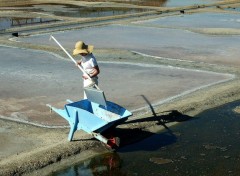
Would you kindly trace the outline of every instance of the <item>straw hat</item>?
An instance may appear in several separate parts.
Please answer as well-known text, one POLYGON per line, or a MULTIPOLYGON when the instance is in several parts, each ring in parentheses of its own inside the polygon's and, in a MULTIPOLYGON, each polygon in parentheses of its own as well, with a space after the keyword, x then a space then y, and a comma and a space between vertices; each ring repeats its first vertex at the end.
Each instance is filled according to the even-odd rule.
POLYGON ((82 41, 78 41, 75 45, 75 49, 73 51, 73 55, 78 55, 76 54, 84 53, 89 54, 87 53, 92 53, 94 46, 92 45, 87 45, 83 42, 82 41))

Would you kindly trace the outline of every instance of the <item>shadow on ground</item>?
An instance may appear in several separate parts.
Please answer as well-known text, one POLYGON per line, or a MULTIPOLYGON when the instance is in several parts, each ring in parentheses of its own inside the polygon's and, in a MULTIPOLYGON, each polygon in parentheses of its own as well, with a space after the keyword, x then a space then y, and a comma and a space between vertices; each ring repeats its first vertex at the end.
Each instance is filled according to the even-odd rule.
POLYGON ((154 143, 149 142, 148 144, 142 144, 137 147, 138 148, 134 147, 134 150, 156 150, 160 148, 174 143, 177 141, 177 137, 174 133, 167 125, 167 123, 174 122, 183 122, 188 121, 193 119, 193 117, 183 114, 176 110, 165 111, 160 113, 156 113, 153 107, 146 97, 143 95, 141 95, 148 105, 151 110, 152 114, 153 115, 145 118, 131 120, 124 123, 128 125, 128 126, 132 124, 133 128, 115 128, 111 130, 111 133, 117 136, 121 139, 120 148, 134 143, 139 142, 155 134, 156 134, 148 131, 143 128, 134 128, 134 124, 139 124, 135 126, 141 126, 141 123, 147 123, 152 122, 151 125, 160 125, 164 127, 165 129, 157 135, 157 141, 154 141, 154 143), (165 115, 160 115, 160 114, 164 114, 165 115))

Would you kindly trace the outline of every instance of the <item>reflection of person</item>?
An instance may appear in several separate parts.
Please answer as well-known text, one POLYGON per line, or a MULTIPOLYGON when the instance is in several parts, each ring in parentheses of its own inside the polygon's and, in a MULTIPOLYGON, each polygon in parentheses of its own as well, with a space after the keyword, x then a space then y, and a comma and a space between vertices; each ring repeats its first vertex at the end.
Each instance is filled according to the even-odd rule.
MULTIPOLYGON (((92 53, 94 45, 87 45, 83 42, 82 41, 78 41, 75 45, 75 49, 73 51, 73 55, 81 55, 82 59, 76 63, 80 65, 81 65, 84 70, 89 76, 92 79, 88 79, 87 75, 83 74, 82 79, 83 77, 83 87, 96 87, 93 85, 98 85, 98 76, 97 76, 100 72, 97 61, 93 54, 92 53)), ((84 97, 86 100, 86 96, 84 92, 84 97)))

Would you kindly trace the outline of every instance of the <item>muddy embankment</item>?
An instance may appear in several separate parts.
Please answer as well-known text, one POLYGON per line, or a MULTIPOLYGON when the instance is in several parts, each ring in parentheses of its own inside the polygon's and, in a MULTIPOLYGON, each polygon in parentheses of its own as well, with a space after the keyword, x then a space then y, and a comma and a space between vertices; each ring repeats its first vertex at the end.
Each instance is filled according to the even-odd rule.
MULTIPOLYGON (((0 120, 0 133, 1 147, 6 149, 6 153, 1 155, 0 164, 0 175, 46 175, 64 166, 67 166, 90 157, 101 153, 110 151, 107 147, 100 142, 92 138, 91 136, 81 132, 75 134, 73 142, 68 142, 67 137, 69 130, 68 128, 56 129, 42 128, 20 123, 3 120, 0 120)), ((149 103, 149 107, 137 112, 124 124, 120 125, 116 131, 122 139, 122 145, 126 145, 144 138, 160 130, 175 124, 179 123, 179 121, 174 121, 175 117, 189 116, 193 117, 197 114, 205 110, 236 100, 240 100, 240 80, 239 78, 240 72, 238 67, 223 66, 215 64, 211 65, 204 63, 187 62, 174 60, 155 61, 156 59, 145 57, 126 51, 120 51, 116 54, 116 58, 126 58, 129 56, 134 61, 138 61, 159 64, 175 66, 194 69, 234 74, 235 78, 227 82, 220 83, 216 85, 207 87, 183 96, 171 100, 165 103, 153 107, 149 103)), ((8 40, 9 35, 2 35, 0 39, 0 44, 12 46, 29 48, 53 52, 62 55, 61 51, 58 47, 41 46, 30 44, 17 43, 8 40)), ((116 51, 108 50, 96 50, 103 58, 116 51)), ((31 33, 40 33, 45 31, 38 31, 34 29, 31 33)), ((14 31, 9 30, 9 34, 14 31)), ((5 108, 2 104, 0 108, 5 108)), ((234 111, 239 112, 239 108, 234 111)), ((53 30, 60 30, 53 28, 53 30)), ((27 31, 23 30, 23 33, 27 31)), ((18 29, 20 33, 22 32, 18 29)))

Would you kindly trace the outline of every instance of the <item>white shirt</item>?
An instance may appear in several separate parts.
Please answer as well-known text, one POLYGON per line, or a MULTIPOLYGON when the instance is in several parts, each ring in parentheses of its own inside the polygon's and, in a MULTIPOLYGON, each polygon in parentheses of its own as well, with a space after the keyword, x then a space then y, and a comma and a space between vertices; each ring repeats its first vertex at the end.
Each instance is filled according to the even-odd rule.
POLYGON ((99 64, 97 63, 96 59, 92 53, 85 56, 82 56, 82 60, 81 64, 83 68, 86 72, 87 74, 91 74, 92 73, 94 69, 93 68, 99 64))

